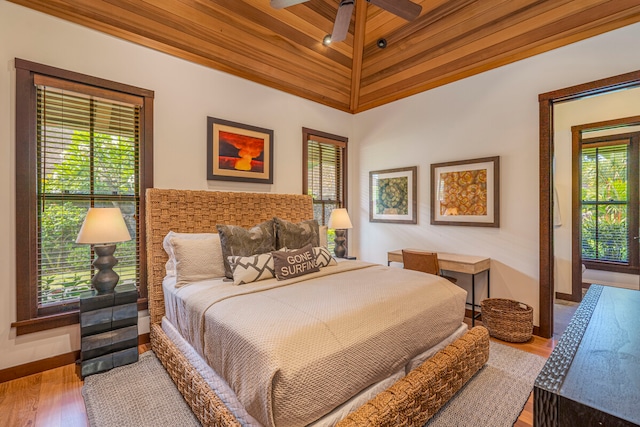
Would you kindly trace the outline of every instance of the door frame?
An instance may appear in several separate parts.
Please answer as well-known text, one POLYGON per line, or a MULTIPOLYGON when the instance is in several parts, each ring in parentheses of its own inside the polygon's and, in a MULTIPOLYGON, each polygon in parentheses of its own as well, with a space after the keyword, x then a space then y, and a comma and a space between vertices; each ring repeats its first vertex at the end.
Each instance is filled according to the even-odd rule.
POLYGON ((553 334, 553 312, 555 279, 554 274, 553 197, 553 155, 554 151, 553 124, 553 108, 555 104, 570 101, 614 91, 640 86, 640 70, 540 94, 539 98, 539 182, 540 186, 539 213, 540 226, 539 237, 539 333, 542 337, 551 338, 553 334))

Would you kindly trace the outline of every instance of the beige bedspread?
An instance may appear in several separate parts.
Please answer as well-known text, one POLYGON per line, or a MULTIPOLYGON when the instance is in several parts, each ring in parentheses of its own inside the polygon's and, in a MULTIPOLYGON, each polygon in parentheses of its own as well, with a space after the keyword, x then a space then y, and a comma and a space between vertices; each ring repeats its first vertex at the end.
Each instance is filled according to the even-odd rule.
POLYGON ((353 261, 324 268, 319 272, 284 281, 270 280, 238 286, 220 282, 213 286, 194 284, 178 289, 184 311, 176 325, 182 334, 214 369, 227 381, 249 413, 266 426, 302 426, 313 422, 368 386, 398 371, 413 357, 441 341, 459 327, 464 317, 466 292, 443 278, 412 271, 353 261))

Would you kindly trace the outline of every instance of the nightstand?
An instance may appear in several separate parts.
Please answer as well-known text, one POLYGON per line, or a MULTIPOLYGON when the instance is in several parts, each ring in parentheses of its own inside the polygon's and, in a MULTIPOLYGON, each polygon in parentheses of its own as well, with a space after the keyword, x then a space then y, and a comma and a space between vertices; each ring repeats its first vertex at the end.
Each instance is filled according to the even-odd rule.
POLYGON ((137 288, 132 284, 118 285, 111 293, 99 294, 94 290, 83 292, 80 296, 80 315, 81 349, 79 364, 79 376, 83 378, 88 375, 108 370, 118 366, 132 363, 138 360, 138 333, 137 288))

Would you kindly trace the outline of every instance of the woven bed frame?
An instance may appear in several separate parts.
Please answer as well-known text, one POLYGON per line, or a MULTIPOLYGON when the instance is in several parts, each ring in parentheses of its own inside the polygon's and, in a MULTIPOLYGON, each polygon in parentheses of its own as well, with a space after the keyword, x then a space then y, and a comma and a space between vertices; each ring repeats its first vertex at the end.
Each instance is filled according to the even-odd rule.
MULTIPOLYGON (((153 350, 202 424, 206 426, 240 427, 239 422, 187 359, 166 335, 160 325, 165 312, 162 284, 165 273, 165 265, 168 257, 162 246, 163 237, 170 231, 190 233, 217 232, 215 224, 232 224, 249 227, 277 216, 292 222, 299 222, 313 217, 312 199, 308 196, 280 194, 148 189, 146 193, 146 228, 148 291, 151 344, 153 350)), ((485 328, 476 327, 442 350, 385 391, 380 393, 339 423, 338 427, 373 426, 421 426, 441 408, 488 360, 489 348, 489 335, 485 328)))

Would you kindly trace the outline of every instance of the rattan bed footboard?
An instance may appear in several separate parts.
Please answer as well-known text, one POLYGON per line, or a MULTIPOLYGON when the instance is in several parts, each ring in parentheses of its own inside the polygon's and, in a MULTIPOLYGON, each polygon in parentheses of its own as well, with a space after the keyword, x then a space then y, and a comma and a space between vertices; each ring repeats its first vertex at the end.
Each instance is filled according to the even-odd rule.
POLYGON ((489 335, 486 328, 477 326, 433 356, 396 383, 366 403, 339 423, 337 427, 414 427, 422 426, 450 399, 456 394, 477 371, 488 362, 489 350, 489 335))

